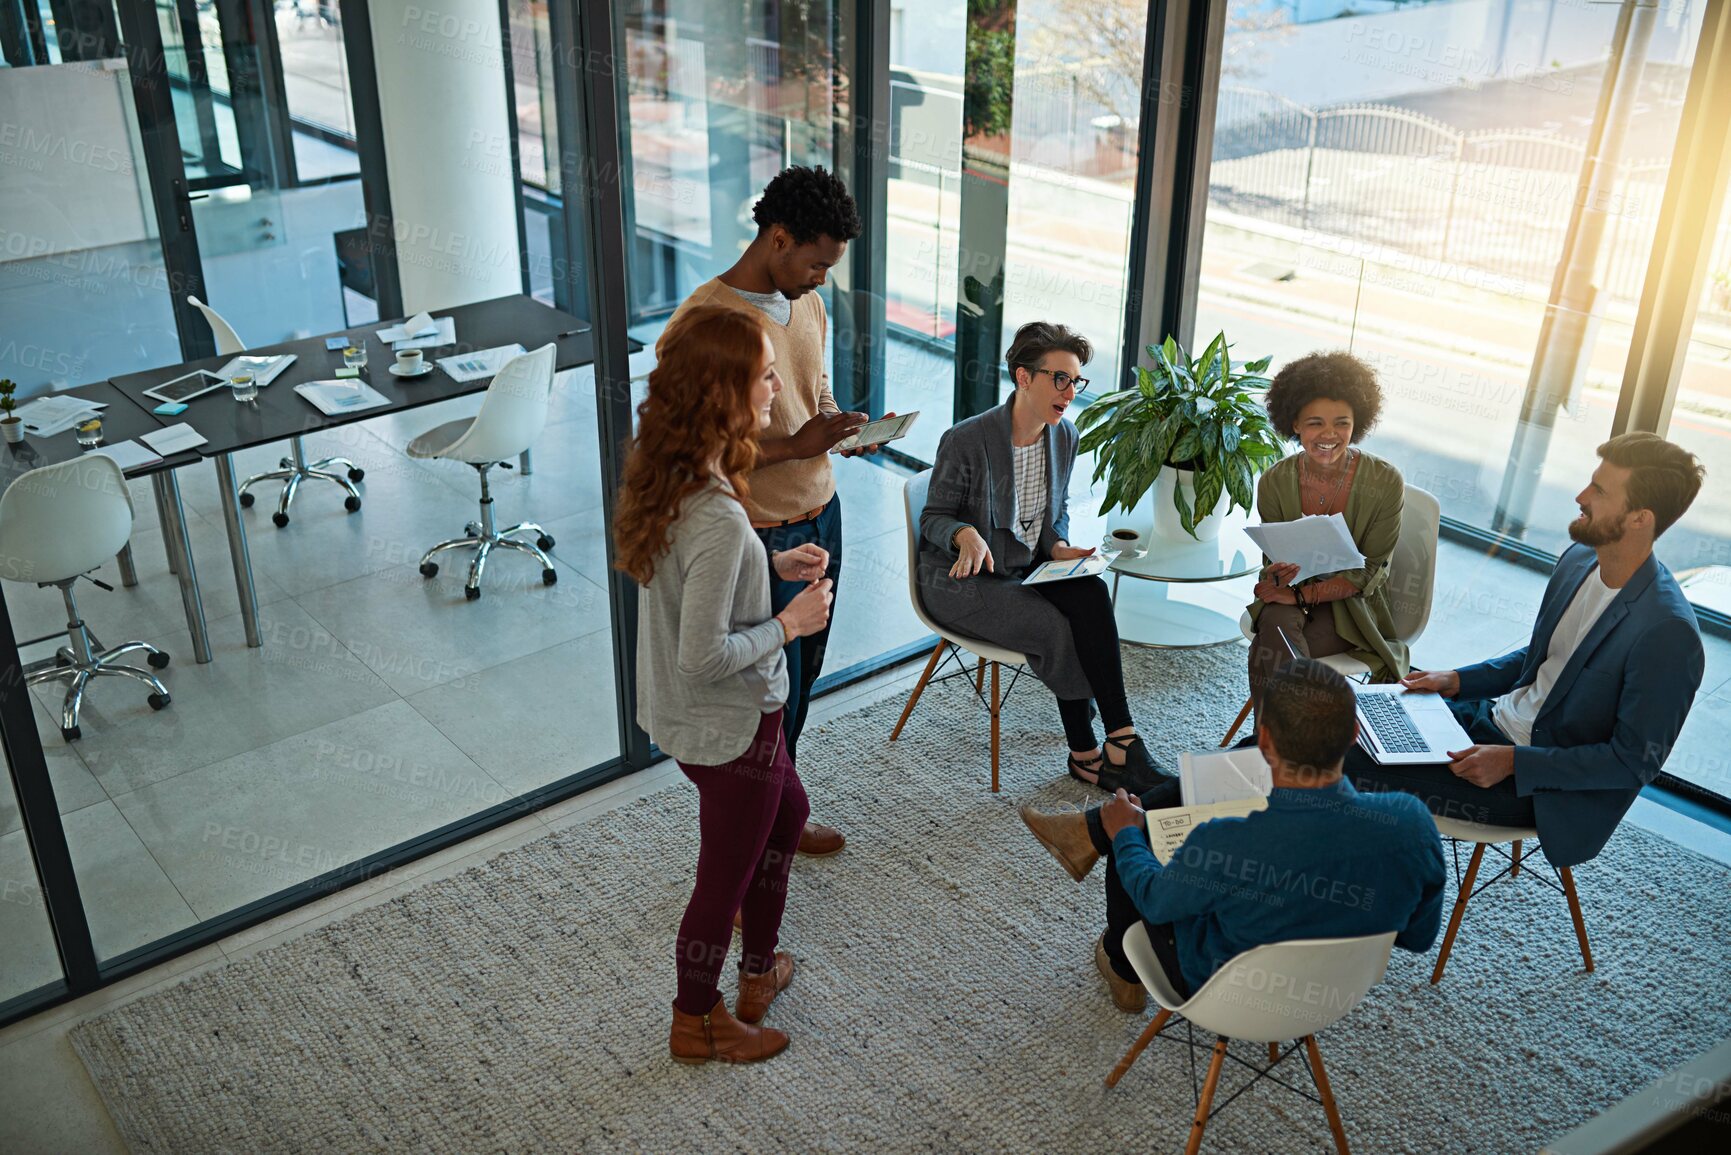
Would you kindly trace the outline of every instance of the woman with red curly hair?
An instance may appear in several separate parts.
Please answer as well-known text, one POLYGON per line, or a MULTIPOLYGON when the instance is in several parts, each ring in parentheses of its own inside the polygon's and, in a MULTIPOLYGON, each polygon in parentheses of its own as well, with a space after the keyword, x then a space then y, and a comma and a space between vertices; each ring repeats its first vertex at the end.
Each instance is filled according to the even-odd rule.
POLYGON ((670 1052, 679 1063, 750 1062, 771 1058, 789 1043, 785 1033, 758 1025, 775 997, 792 980, 792 957, 776 950, 789 870, 808 812, 807 798, 785 746, 783 714, 789 686, 783 648, 794 638, 813 635, 827 624, 831 594, 826 550, 809 543, 769 558, 780 578, 810 585, 773 617, 764 547, 746 515, 747 475, 758 462, 758 439, 780 387, 774 349, 760 317, 737 310, 701 306, 681 315, 666 332, 629 451, 615 518, 616 565, 641 585, 637 663, 640 724, 698 788, 700 845, 694 889, 679 929, 670 1052), (730 1016, 718 991, 736 910, 744 923, 738 999, 730 1016))

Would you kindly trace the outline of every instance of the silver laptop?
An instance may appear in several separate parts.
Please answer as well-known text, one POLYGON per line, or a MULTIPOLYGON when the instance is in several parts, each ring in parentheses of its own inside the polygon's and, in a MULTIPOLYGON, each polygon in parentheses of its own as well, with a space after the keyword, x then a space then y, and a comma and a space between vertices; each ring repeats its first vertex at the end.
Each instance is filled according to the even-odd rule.
MULTIPOLYGON (((1441 695, 1408 692, 1399 684, 1369 684, 1349 682, 1355 692, 1359 725, 1358 743, 1377 763, 1389 765, 1447 763, 1449 751, 1460 751, 1473 744, 1441 695)), ((1283 644, 1294 658, 1301 656, 1295 640, 1285 628, 1279 630, 1283 644)))

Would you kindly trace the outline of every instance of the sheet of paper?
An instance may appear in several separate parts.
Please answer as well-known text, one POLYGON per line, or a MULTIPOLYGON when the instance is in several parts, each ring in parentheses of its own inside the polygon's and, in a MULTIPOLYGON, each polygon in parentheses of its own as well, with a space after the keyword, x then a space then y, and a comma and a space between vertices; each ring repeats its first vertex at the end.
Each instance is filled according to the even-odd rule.
POLYGON ((398 324, 377 331, 377 335, 380 340, 389 343, 421 337, 431 336, 437 332, 437 324, 428 312, 421 312, 398 324))
POLYGON ((165 457, 189 450, 206 443, 207 439, 189 424, 182 422, 167 426, 142 436, 141 440, 158 454, 165 457))
POLYGON ((89 452, 112 457, 123 471, 161 462, 161 457, 136 441, 129 440, 120 443, 98 447, 89 452))
POLYGON ((1257 747, 1252 746, 1228 751, 1181 752, 1179 774, 1183 801, 1188 807, 1265 797, 1273 787, 1270 769, 1257 747))
POLYGON ((1104 572, 1110 564, 1110 559, 1097 552, 1083 558, 1066 561, 1049 561, 1034 569, 1023 581, 1022 585, 1035 585, 1096 575, 1104 572))
POLYGON ((1293 582, 1300 582, 1316 576, 1364 567, 1365 559, 1357 547, 1342 515, 1337 513, 1324 516, 1312 515, 1285 522, 1276 522, 1247 528, 1246 532, 1270 560, 1298 565, 1299 570, 1293 582))
POLYGON ((465 382, 494 376, 511 358, 526 351, 522 344, 511 344, 437 359, 437 363, 454 381, 465 382))
POLYGON ((1148 838, 1155 857, 1163 865, 1167 865, 1194 829, 1211 819, 1227 817, 1241 817, 1267 807, 1267 800, 1263 796, 1252 799, 1218 803, 1210 805, 1161 809, 1147 812, 1146 819, 1148 838))
POLYGON ((344 381, 315 381, 296 385, 293 390, 327 415, 341 415, 390 404, 389 399, 364 383, 356 384, 344 381))
POLYGON ((34 399, 17 407, 13 415, 20 419, 27 434, 40 437, 54 436, 70 429, 90 414, 101 412, 105 404, 66 394, 51 393, 34 399))
POLYGON ((240 372, 249 372, 254 375, 256 387, 262 388, 268 385, 298 358, 295 354, 260 355, 244 354, 235 358, 216 371, 218 375, 226 379, 240 372))
POLYGON ((438 318, 431 332, 410 332, 389 341, 394 351, 402 351, 410 349, 439 347, 453 344, 457 341, 454 319, 447 316, 438 318))

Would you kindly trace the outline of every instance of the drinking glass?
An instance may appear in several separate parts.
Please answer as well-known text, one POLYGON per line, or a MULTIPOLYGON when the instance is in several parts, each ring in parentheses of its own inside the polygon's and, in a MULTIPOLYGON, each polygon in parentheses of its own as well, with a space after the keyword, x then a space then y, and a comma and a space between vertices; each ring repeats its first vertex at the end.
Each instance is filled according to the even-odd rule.
POLYGON ((367 349, 364 342, 359 344, 347 347, 343 351, 343 359, 345 367, 360 371, 366 368, 368 361, 367 349))
POLYGON ((257 386, 255 377, 249 373, 240 373, 231 377, 229 381, 234 400, 238 402, 251 402, 255 400, 257 395, 257 386))
POLYGON ((100 445, 102 441, 102 423, 100 417, 94 416, 76 426, 76 439, 81 448, 88 449, 100 445))

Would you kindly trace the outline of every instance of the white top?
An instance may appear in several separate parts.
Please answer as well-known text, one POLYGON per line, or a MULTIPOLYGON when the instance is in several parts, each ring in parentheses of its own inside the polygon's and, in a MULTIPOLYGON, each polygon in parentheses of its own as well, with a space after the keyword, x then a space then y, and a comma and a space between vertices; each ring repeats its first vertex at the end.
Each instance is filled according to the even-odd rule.
POLYGON ((1493 721, 1517 746, 1530 746, 1533 725, 1558 677, 1604 610, 1620 591, 1605 584, 1596 565, 1583 582, 1559 620, 1551 638, 1548 651, 1532 682, 1497 698, 1493 705, 1493 721))
POLYGON ((784 326, 788 325, 791 319, 792 302, 778 290, 774 290, 769 293, 759 293, 733 288, 734 292, 766 314, 770 319, 784 326))
POLYGON ((1044 435, 1028 446, 1012 446, 1013 452, 1016 507, 1013 530, 1014 535, 1032 551, 1036 549, 1042 531, 1048 500, 1048 487, 1044 435))

